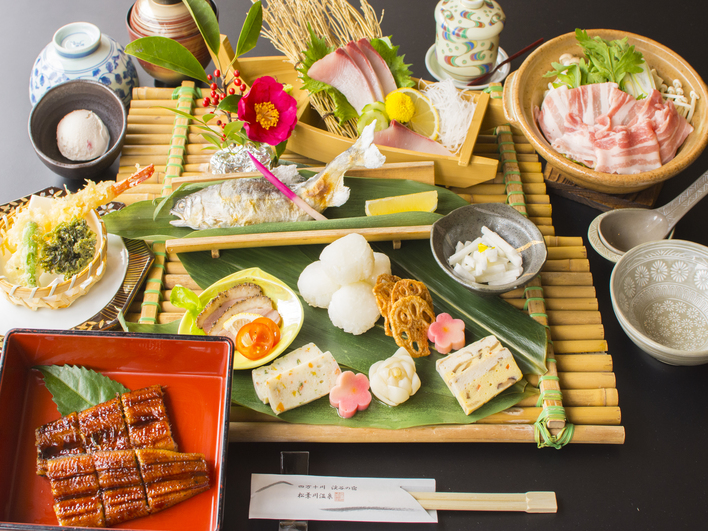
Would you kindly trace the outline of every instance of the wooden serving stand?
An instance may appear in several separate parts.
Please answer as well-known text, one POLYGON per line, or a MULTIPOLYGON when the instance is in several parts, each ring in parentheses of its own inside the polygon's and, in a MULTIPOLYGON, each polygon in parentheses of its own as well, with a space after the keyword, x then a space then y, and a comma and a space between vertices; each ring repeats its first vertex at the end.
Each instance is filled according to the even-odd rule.
MULTIPOLYGON (((290 424, 242 407, 232 406, 230 441, 300 442, 535 442, 534 424, 541 414, 560 407, 574 428, 571 443, 622 444, 625 437, 612 362, 604 336, 604 330, 582 237, 556 236, 552 218, 552 209, 538 156, 525 138, 503 124, 503 114, 494 97, 493 93, 469 156, 491 160, 501 170, 481 184, 450 188, 471 203, 508 202, 535 223, 544 236, 548 250, 548 259, 541 273, 528 287, 504 294, 504 300, 529 314, 548 328, 549 341, 548 375, 544 378, 528 375, 529 382, 550 393, 540 406, 534 397, 471 425, 445 425, 393 430, 290 424)), ((126 203, 157 198, 169 194, 178 182, 204 180, 209 158, 202 149, 205 142, 188 120, 160 107, 178 108, 194 116, 205 112, 199 103, 203 93, 186 82, 173 100, 173 89, 135 88, 128 118, 128 129, 116 180, 121 180, 133 173, 135 164, 156 164, 153 178, 120 197, 126 203)), ((181 319, 184 310, 169 304, 171 289, 179 283, 199 293, 202 289, 188 274, 176 252, 179 240, 173 240, 168 250, 164 242, 152 242, 157 261, 148 276, 142 299, 132 305, 127 320, 147 324, 166 323, 181 319)), ((368 177, 413 179, 432 184, 438 174, 438 165, 429 161, 389 163, 379 170, 369 170, 368 177)), ((554 435, 566 426, 566 419, 553 417, 545 424, 554 435)), ((287 150, 282 158, 318 166, 317 162, 287 150)), ((216 252, 226 244, 219 240, 206 247, 216 252)), ((269 245, 282 245, 280 232, 268 241, 269 245)), ((247 69, 244 60, 239 69, 248 82, 247 69)), ((400 239, 393 228, 385 239, 400 239)), ((254 73, 259 57, 248 63, 254 73)), ((429 228, 423 228, 419 237, 428 238, 429 228)), ((279 76, 280 71, 259 73, 279 76)))

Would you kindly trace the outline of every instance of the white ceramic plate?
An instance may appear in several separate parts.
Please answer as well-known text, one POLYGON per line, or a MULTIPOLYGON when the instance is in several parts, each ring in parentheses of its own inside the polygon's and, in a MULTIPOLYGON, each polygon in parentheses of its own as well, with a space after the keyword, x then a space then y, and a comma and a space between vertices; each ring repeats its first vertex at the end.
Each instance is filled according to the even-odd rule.
MULTIPOLYGON (((437 60, 434 43, 426 53, 425 60, 426 67, 428 71, 437 81, 441 81, 451 79, 456 87, 460 89, 465 89, 478 91, 487 88, 491 82, 501 82, 506 78, 510 71, 511 66, 509 62, 503 66, 489 78, 489 83, 472 87, 468 87, 466 83, 454 79, 443 69, 437 60)), ((500 47, 498 50, 497 60, 495 66, 508 58, 507 53, 500 47)))
POLYGON ((0 335, 5 335, 11 328, 38 328, 56 330, 68 329, 80 325, 100 312, 114 297, 122 285, 128 269, 129 253, 121 237, 109 234, 107 248, 108 253, 107 258, 106 271, 103 276, 90 290, 87 294, 80 297, 67 308, 57 309, 42 308, 35 311, 11 303, 4 298, 0 296, 0 335))

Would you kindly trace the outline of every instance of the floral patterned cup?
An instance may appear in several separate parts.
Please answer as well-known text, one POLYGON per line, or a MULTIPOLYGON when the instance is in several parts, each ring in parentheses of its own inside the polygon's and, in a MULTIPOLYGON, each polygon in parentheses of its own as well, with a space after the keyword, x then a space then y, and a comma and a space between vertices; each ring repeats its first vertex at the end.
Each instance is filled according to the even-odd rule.
POLYGON ((695 364, 708 362, 708 248, 692 242, 677 240, 662 240, 641 245, 632 249, 621 258, 613 272, 610 284, 613 307, 620 323, 633 341, 641 348, 661 361, 672 364, 695 364))
POLYGON ((495 66, 499 44, 499 34, 503 30, 506 18, 499 4, 493 0, 441 0, 437 5, 435 14, 436 24, 436 58, 442 69, 457 81, 468 82, 489 72, 495 66))

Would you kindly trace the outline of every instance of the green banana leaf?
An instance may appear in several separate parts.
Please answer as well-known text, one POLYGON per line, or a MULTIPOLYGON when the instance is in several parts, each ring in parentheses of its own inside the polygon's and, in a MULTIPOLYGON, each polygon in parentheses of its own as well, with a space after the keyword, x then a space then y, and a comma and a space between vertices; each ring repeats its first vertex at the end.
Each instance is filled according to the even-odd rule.
MULTIPOLYGON (((392 250, 389 244, 373 244, 374 249, 391 257, 393 274, 426 281, 434 300, 436 313, 446 312, 465 321, 468 343, 493 333, 511 350, 524 374, 545 374, 546 335, 544 327, 525 314, 497 297, 483 298, 473 295, 442 272, 433 257, 428 241, 406 241, 400 250, 392 250)), ((474 422, 485 416, 504 410, 537 391, 523 381, 509 389, 469 416, 465 415, 435 369, 435 362, 441 356, 434 352, 430 356, 416 359, 416 366, 423 387, 408 401, 395 409, 374 401, 366 413, 344 421, 325 400, 319 400, 280 415, 281 419, 289 422, 387 428, 401 428, 446 423, 464 424, 474 422)), ((212 259, 208 252, 180 254, 180 259, 192 278, 203 288, 236 271, 256 266, 276 276, 297 292, 297 280, 304 267, 318 259, 324 245, 241 249, 222 251, 219 259, 212 259)), ((374 328, 359 336, 348 334, 330 324, 326 309, 312 308, 304 302, 305 322, 290 350, 313 341, 323 351, 330 350, 343 368, 365 373, 374 362, 391 356, 398 348, 392 339, 384 334, 382 319, 374 328)), ((261 403, 254 391, 250 371, 234 371, 232 402, 273 416, 271 408, 261 403)))
MULTIPOLYGON (((309 230, 326 230, 330 229, 427 225, 431 224, 444 215, 459 207, 467 204, 463 199, 447 189, 409 180, 376 179, 345 177, 344 182, 351 189, 350 198, 344 206, 327 209, 324 214, 328 217, 327 221, 308 221, 292 223, 268 223, 228 229, 213 229, 194 231, 190 228, 173 227, 169 222, 177 218, 168 212, 180 198, 205 188, 208 184, 198 184, 188 185, 175 192, 155 217, 154 213, 160 200, 138 202, 103 217, 107 231, 125 238, 158 241, 176 238, 309 230), (367 200, 426 191, 438 190, 438 207, 435 213, 413 212, 394 214, 383 216, 365 216, 364 205, 367 200)), ((313 172, 300 170, 304 177, 312 176, 313 172)))

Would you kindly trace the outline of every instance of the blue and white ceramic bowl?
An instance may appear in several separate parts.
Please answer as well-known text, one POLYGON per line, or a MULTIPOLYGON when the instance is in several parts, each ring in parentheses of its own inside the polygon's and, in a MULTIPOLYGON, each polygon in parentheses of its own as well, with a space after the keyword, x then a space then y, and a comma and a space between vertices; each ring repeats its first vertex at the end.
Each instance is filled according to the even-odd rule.
POLYGON ((102 33, 98 27, 89 23, 80 22, 65 25, 55 33, 52 42, 45 47, 36 59, 30 78, 29 93, 31 102, 34 106, 50 88, 66 81, 77 79, 87 79, 97 81, 111 88, 127 107, 132 99, 132 89, 139 85, 137 71, 130 58, 119 43, 110 37, 102 33))

